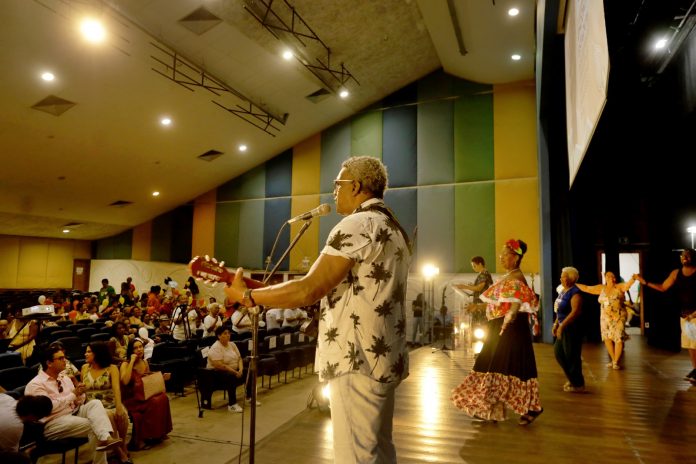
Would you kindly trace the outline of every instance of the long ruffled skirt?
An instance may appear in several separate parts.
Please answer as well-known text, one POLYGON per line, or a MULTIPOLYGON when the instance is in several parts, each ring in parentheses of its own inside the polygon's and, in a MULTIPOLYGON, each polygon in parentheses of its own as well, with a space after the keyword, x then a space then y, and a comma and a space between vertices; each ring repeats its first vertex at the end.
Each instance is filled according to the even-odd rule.
POLYGON ((521 416, 529 411, 541 411, 536 365, 527 313, 519 313, 514 322, 508 326, 502 337, 499 333, 503 322, 503 317, 489 320, 487 327, 487 339, 475 362, 472 372, 464 378, 463 382, 453 390, 451 399, 456 407, 473 417, 498 421, 506 419, 506 410, 510 409, 521 416))

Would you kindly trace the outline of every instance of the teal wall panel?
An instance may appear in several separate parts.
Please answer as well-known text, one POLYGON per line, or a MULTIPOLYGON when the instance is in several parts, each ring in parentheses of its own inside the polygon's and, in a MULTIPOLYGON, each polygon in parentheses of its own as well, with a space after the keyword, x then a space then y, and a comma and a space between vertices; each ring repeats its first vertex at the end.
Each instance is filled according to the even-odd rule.
POLYGON ((239 262, 239 256, 238 252, 239 246, 240 202, 229 202, 225 203, 218 203, 216 209, 215 238, 215 257, 219 260, 225 261, 231 267, 237 267, 239 262))
POLYGON ((368 155, 382 159, 382 113, 379 111, 373 111, 355 116, 351 121, 351 155, 368 155))
POLYGON ((151 253, 151 260, 154 261, 169 262, 171 258, 172 236, 172 230, 174 226, 174 218, 173 211, 171 211, 153 219, 152 224, 151 253))
POLYGON ((333 191, 333 181, 337 176, 340 170, 341 163, 351 155, 351 128, 350 121, 344 121, 322 132, 321 141, 320 182, 320 189, 321 193, 329 193, 333 191))
POLYGON ((263 239, 264 235, 264 201, 259 200, 240 201, 240 217, 238 259, 239 265, 249 269, 262 269, 264 266, 263 239))
POLYGON ((454 205, 454 229, 458 234, 453 238, 455 250, 455 259, 453 272, 471 272, 470 261, 471 257, 479 255, 484 258, 489 269, 495 269, 497 254, 495 247, 495 187, 494 182, 480 182, 455 186, 454 205))
MULTIPOLYGON (((272 260, 271 266, 275 266, 282 253, 288 248, 290 241, 290 226, 283 227, 283 225, 291 216, 291 198, 276 198, 274 199, 267 199, 264 203, 263 244, 263 257, 270 256, 272 260), (275 242, 276 247, 271 256, 271 252, 275 242), (277 242, 275 240, 280 232, 277 242)), ((285 271, 289 269, 289 255, 283 261, 278 270, 285 271)))
POLYGON ((95 259, 132 259, 132 237, 133 233, 132 228, 117 235, 95 241, 94 252, 95 259))
POLYGON ((320 218, 319 227, 319 251, 323 249, 330 232, 337 223, 341 220, 342 216, 335 212, 335 203, 332 194, 322 194, 320 197, 320 203, 330 204, 332 212, 328 215, 320 218))
POLYGON ((418 185, 448 184, 454 182, 454 126, 453 117, 455 104, 451 101, 435 101, 427 103, 423 103, 418 106, 417 148, 418 185))
POLYGON ((265 176, 265 197, 271 197, 290 196, 292 193, 292 161, 293 151, 290 149, 273 158, 266 163, 265 176))
POLYGON ((265 163, 253 169, 222 185, 217 189, 217 201, 227 201, 264 198, 265 194, 266 170, 265 163))
POLYGON ((408 235, 409 239, 413 242, 414 231, 418 222, 417 209, 417 188, 403 188, 395 190, 387 189, 384 200, 386 205, 390 208, 408 235))
POLYGON ((417 182, 417 106, 409 105, 389 109, 384 111, 383 120, 383 162, 387 166, 389 174, 389 187, 398 187, 414 186, 417 182))
MULTIPOLYGON (((450 186, 419 187, 417 200, 418 218, 417 265, 421 266, 427 263, 431 263, 440 268, 441 272, 449 272, 454 266, 454 188, 450 186)), ((412 269, 418 273, 421 269, 412 269)))

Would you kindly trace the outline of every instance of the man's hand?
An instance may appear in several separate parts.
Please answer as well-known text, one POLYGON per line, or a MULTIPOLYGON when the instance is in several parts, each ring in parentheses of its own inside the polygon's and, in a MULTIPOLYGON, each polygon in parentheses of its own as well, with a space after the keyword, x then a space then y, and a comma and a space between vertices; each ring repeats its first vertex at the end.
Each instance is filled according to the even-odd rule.
POLYGON ((239 267, 236 272, 234 278, 230 284, 224 288, 225 293, 229 300, 241 303, 243 298, 244 291, 248 288, 246 284, 245 280, 243 276, 243 268, 239 267))

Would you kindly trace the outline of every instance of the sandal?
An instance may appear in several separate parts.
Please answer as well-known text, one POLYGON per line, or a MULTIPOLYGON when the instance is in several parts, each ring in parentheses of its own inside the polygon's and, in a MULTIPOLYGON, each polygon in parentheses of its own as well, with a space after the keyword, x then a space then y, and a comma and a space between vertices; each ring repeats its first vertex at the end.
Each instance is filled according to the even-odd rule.
POLYGON ((534 411, 530 410, 525 414, 521 416, 520 417, 518 424, 524 426, 531 424, 533 422, 543 413, 544 409, 542 407, 542 409, 538 411, 534 411))

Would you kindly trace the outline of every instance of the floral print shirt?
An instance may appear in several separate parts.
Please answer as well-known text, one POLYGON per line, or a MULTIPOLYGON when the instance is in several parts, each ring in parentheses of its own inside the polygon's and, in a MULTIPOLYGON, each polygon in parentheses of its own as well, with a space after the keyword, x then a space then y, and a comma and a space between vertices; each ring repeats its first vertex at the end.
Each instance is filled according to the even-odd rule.
POLYGON ((383 383, 398 383, 408 376, 408 352, 406 348, 405 331, 406 327, 405 300, 410 254, 406 243, 395 223, 383 213, 372 210, 360 211, 375 204, 384 207, 382 199, 370 199, 363 203, 360 208, 339 222, 330 233, 322 254, 344 257, 353 261, 353 266, 343 281, 323 298, 319 329, 317 364, 321 380, 326 380, 357 371, 383 383))
POLYGON ((490 287, 481 294, 481 300, 487 304, 486 315, 489 320, 501 317, 504 317, 514 303, 520 303, 521 307, 518 311, 531 313, 536 312, 538 305, 538 301, 535 293, 523 282, 519 280, 503 278, 490 287))

